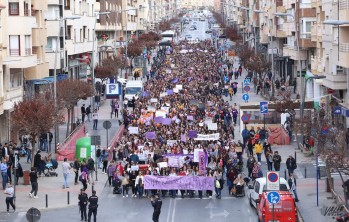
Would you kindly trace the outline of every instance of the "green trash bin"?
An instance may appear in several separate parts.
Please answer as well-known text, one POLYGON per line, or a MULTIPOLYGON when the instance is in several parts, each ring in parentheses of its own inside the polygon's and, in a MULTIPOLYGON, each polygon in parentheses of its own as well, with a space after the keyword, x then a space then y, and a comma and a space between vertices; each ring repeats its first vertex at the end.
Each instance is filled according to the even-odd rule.
POLYGON ((87 160, 90 155, 91 157, 91 138, 89 137, 85 137, 78 139, 76 142, 76 158, 81 161, 81 160, 85 159, 87 160))

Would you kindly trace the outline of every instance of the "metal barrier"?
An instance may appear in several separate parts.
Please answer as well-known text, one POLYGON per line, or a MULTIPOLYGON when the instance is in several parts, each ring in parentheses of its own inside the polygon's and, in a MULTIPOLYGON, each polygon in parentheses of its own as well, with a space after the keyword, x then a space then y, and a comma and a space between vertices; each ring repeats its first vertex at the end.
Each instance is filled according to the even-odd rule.
POLYGON ((348 213, 349 213, 349 211, 346 206, 345 200, 343 200, 341 196, 339 196, 332 188, 331 190, 332 196, 333 196, 337 204, 342 206, 344 210, 348 213))

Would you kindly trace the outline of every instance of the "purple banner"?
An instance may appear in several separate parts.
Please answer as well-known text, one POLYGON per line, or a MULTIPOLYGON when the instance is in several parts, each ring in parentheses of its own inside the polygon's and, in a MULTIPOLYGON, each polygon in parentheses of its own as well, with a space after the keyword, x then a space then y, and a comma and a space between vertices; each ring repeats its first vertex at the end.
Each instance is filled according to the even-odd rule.
POLYGON ((180 80, 177 78, 173 79, 172 78, 171 83, 176 83, 180 80))
POLYGON ((166 125, 170 125, 172 123, 172 119, 170 118, 163 118, 162 120, 162 124, 166 125))
POLYGON ((214 190, 214 178, 212 177, 198 176, 155 176, 147 175, 145 176, 144 177, 144 189, 165 190, 214 190))
POLYGON ((181 134, 181 141, 186 142, 187 140, 187 138, 185 134, 181 134))
POLYGON ((154 119, 154 123, 157 124, 161 124, 163 119, 163 117, 155 117, 154 119))
POLYGON ((199 154, 199 171, 204 174, 206 173, 207 157, 205 153, 206 152, 200 151, 199 154))
POLYGON ((156 139, 156 133, 154 132, 146 132, 145 137, 146 135, 146 139, 156 139))
POLYGON ((143 93, 143 97, 150 97, 150 92, 148 91, 144 91, 143 93))
POLYGON ((187 116, 187 120, 193 120, 193 116, 187 116))
POLYGON ((188 133, 188 138, 197 138, 198 134, 196 130, 189 130, 188 133))
POLYGON ((174 91, 173 93, 173 90, 167 90, 167 95, 173 95, 174 91))

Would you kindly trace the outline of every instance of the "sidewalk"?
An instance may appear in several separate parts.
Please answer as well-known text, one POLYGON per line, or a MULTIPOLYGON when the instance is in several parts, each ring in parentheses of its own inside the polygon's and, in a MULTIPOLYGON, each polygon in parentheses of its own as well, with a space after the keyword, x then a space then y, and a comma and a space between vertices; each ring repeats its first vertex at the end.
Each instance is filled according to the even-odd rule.
MULTIPOLYGON (((40 210, 45 209, 51 209, 62 208, 70 206, 77 206, 78 200, 78 195, 82 186, 81 182, 79 182, 79 185, 74 185, 74 180, 75 174, 72 169, 69 178, 69 184, 70 188, 65 189, 61 188, 64 182, 62 170, 62 162, 60 162, 56 171, 58 173, 58 177, 47 177, 43 176, 38 178, 38 199, 30 198, 29 193, 31 190, 31 185, 23 185, 23 178, 19 178, 19 185, 15 186, 16 192, 16 212, 25 212, 32 207, 36 208, 40 210), (48 208, 46 208, 45 194, 48 198, 48 208), (68 205, 68 193, 69 191, 70 203, 68 205)), ((98 170, 97 173, 98 181, 95 181, 94 189, 96 190, 98 196, 101 193, 105 186, 107 179, 107 175, 101 173, 101 170, 98 170)), ((4 201, 3 204, 0 204, 0 212, 6 212, 5 197, 6 195, 0 192, 0 199, 4 201)), ((22 165, 23 169, 29 169, 30 165, 26 163, 24 158, 19 161, 22 165)), ((88 196, 92 195, 92 187, 91 183, 88 187, 86 192, 88 196)), ((10 213, 12 209, 10 206, 10 213)))
MULTIPOLYGON (((322 213, 326 207, 337 206, 333 199, 331 199, 332 195, 326 192, 326 177, 322 177, 319 181, 319 207, 316 206, 316 177, 315 158, 312 156, 309 157, 304 155, 298 148, 295 142, 291 141, 291 145, 280 145, 272 146, 272 151, 278 151, 282 158, 282 162, 279 176, 284 177, 286 166, 286 160, 289 155, 295 156, 296 155, 298 166, 295 172, 297 180, 297 188, 298 196, 300 200, 297 204, 298 210, 304 221, 309 222, 314 221, 323 222, 332 221, 332 216, 324 216, 322 213)), ((247 74, 247 71, 243 69, 242 76, 238 78, 238 90, 231 102, 229 97, 223 96, 224 101, 228 101, 230 105, 234 105, 235 102, 238 105, 244 103, 242 96, 243 95, 242 88, 243 87, 241 83, 247 74)), ((262 101, 267 101, 266 98, 256 94, 252 85, 252 89, 249 93, 250 98, 248 103, 258 103, 262 101)), ((343 191, 341 187, 341 182, 339 176, 334 177, 335 190, 339 195, 343 196, 343 191)), ((242 140, 240 128, 243 124, 239 119, 237 125, 234 130, 235 136, 235 140, 242 140)), ((262 158, 262 166, 263 172, 267 172, 267 167, 264 156, 262 158)), ((234 68, 237 68, 238 63, 234 61, 234 68)))

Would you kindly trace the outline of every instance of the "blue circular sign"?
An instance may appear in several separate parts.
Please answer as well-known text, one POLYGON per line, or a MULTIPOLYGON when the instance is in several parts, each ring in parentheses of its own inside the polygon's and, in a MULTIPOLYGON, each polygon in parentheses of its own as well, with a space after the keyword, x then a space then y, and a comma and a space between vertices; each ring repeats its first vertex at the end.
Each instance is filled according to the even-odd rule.
POLYGON ((250 118, 251 117, 247 114, 243 114, 245 115, 242 115, 241 119, 245 124, 245 122, 249 122, 250 118))
POLYGON ((272 191, 274 192, 269 192, 267 195, 267 199, 269 203, 273 204, 277 204, 280 200, 280 196, 278 192, 272 191))
POLYGON ((248 101, 249 99, 249 95, 247 94, 243 94, 242 98, 244 101, 248 101))
POLYGON ((278 174, 274 173, 269 173, 268 175, 268 179, 269 181, 274 183, 278 181, 279 179, 279 178, 278 174))
POLYGON ((249 92, 250 90, 250 86, 244 86, 244 91, 249 92))

